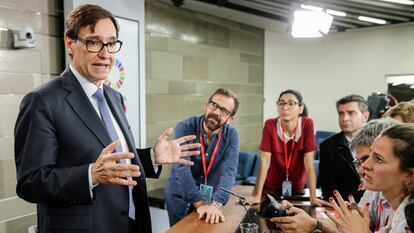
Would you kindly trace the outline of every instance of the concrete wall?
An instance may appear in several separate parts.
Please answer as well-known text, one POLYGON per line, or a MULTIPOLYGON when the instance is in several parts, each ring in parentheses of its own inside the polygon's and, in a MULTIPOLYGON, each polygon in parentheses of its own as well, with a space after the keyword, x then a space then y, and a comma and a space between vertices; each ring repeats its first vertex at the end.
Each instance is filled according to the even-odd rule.
POLYGON ((18 113, 18 107, 23 96, 32 89, 56 76, 63 70, 64 64, 62 36, 63 32, 62 21, 63 10, 61 1, 51 0, 1 0, 0 5, 0 26, 14 30, 18 30, 23 27, 29 25, 34 29, 37 47, 29 49, 20 49, 0 48, 0 55, 0 176, 0 233, 26 233, 28 226, 36 223, 36 207, 18 198, 15 193, 16 179, 13 146, 14 142, 13 135, 14 124, 18 113))
MULTIPOLYGON (((241 151, 257 151, 261 139, 263 103, 263 56, 264 34, 263 30, 183 9, 174 7, 159 1, 146 1, 146 64, 147 122, 147 146, 152 145, 158 136, 166 129, 170 127, 175 127, 176 123, 190 116, 204 114, 204 105, 212 93, 219 87, 227 88, 235 92, 240 100, 240 107, 234 123, 239 130, 241 141, 241 151), (193 42, 185 41, 186 38, 194 41, 193 42)), ((161 179, 148 182, 150 189, 164 186, 169 173, 169 167, 165 166, 161 179)))

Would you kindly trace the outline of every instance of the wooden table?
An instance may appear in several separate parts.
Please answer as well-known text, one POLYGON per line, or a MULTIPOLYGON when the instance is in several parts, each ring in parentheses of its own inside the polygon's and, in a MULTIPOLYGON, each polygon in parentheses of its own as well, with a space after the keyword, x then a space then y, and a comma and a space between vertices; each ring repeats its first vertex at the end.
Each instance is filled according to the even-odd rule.
MULTIPOLYGON (((246 214, 245 210, 238 202, 238 198, 230 195, 230 199, 226 205, 222 207, 222 211, 226 219, 225 223, 213 224, 206 223, 204 219, 200 220, 198 218, 198 214, 194 212, 188 215, 180 221, 167 231, 169 233, 232 233, 236 232, 240 223, 243 219, 246 214)), ((253 192, 254 186, 245 186, 237 185, 233 187, 232 191, 239 194, 243 196, 250 196, 253 192)), ((268 229, 269 224, 275 224, 270 222, 263 219, 259 223, 260 233, 264 229, 268 229)), ((292 201, 292 203, 296 205, 300 205, 309 206, 311 202, 307 201, 292 201)), ((317 208, 312 208, 308 212, 311 216, 315 216, 316 210, 322 210, 323 212, 323 207, 319 207, 317 208)), ((247 209, 254 208, 258 209, 259 204, 254 206, 246 206, 247 209)))
MULTIPOLYGON (((214 224, 206 223, 204 219, 200 220, 198 218, 198 214, 194 212, 188 215, 180 221, 167 231, 169 233, 219 233, 234 233, 238 227, 246 212, 242 206, 238 203, 238 199, 230 194, 230 199, 226 205, 222 207, 222 211, 226 219, 225 223, 214 224)), ((250 196, 253 192, 254 186, 245 186, 237 185, 233 187, 232 191, 239 194, 245 196, 250 196)), ((245 207, 250 208, 250 205, 245 207)))

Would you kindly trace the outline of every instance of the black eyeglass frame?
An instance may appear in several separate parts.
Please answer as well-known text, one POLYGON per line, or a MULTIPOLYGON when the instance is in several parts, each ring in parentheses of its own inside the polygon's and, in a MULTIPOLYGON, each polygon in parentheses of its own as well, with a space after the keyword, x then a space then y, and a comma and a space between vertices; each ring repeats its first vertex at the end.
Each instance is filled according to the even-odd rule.
POLYGON ((119 40, 113 41, 106 43, 103 42, 98 40, 84 39, 83 39, 79 37, 75 39, 75 41, 79 41, 85 44, 86 48, 88 52, 97 53, 101 52, 105 46, 106 48, 107 46, 107 52, 113 54, 118 52, 121 50, 123 43, 123 42, 119 40), (97 43, 101 44, 101 46, 100 50, 95 51, 90 49, 91 44, 89 43, 97 43), (110 51, 109 46, 110 45, 114 43, 118 43, 119 45, 119 47, 117 51, 110 51))
POLYGON ((212 100, 209 100, 208 103, 209 107, 214 111, 217 109, 219 109, 221 114, 227 117, 228 115, 229 117, 232 113, 232 111, 230 111, 227 109, 219 105, 219 104, 212 100))
POLYGON ((369 156, 367 157, 363 157, 363 158, 362 160, 355 158, 352 162, 354 165, 358 167, 362 165, 362 163, 364 163, 369 157, 369 156))

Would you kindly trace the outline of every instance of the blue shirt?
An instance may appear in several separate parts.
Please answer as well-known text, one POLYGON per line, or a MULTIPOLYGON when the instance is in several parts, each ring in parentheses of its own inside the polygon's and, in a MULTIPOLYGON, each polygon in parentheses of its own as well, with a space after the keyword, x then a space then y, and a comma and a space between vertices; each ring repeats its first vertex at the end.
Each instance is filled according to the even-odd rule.
MULTIPOLYGON (((218 150, 207 179, 207 184, 213 187, 212 201, 223 203, 227 202, 229 198, 228 194, 218 189, 221 187, 230 190, 234 184, 237 172, 239 149, 239 136, 235 127, 226 123, 215 136, 214 134, 209 145, 207 142, 205 136, 203 136, 205 151, 208 156, 206 156, 206 163, 208 167, 212 153, 217 142, 221 131, 223 131, 223 135, 218 150)), ((177 217, 182 218, 187 214, 188 210, 192 203, 202 200, 202 196, 199 192, 199 187, 200 183, 204 184, 205 181, 201 154, 200 156, 194 156, 185 158, 194 162, 193 166, 187 166, 180 164, 173 165, 165 190, 165 199, 169 212, 173 212, 177 217)), ((204 116, 199 117, 191 117, 178 123, 175 129, 175 138, 179 138, 188 135, 197 135, 196 142, 200 142, 199 135, 200 127, 204 120, 204 116)), ((206 135, 202 127, 201 127, 202 135, 206 135)))

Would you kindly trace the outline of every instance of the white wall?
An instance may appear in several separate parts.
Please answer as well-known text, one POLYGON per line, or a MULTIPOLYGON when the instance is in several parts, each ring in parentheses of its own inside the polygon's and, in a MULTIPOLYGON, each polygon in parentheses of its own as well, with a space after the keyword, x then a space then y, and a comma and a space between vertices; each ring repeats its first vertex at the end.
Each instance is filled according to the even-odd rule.
POLYGON ((385 74, 395 74, 414 73, 414 24, 406 24, 406 25, 359 30, 330 34, 324 38, 308 39, 295 39, 286 33, 265 32, 264 86, 264 120, 276 116, 275 102, 280 92, 286 89, 295 89, 301 91, 315 125, 315 130, 329 130, 338 131, 337 115, 335 105, 337 99, 351 93, 360 94, 366 98, 373 92, 379 91, 384 92, 387 86, 385 80, 385 74))

